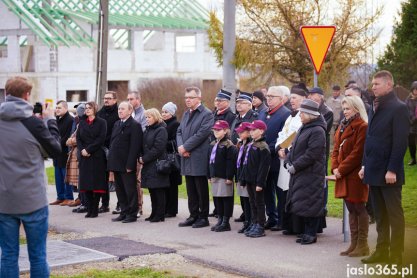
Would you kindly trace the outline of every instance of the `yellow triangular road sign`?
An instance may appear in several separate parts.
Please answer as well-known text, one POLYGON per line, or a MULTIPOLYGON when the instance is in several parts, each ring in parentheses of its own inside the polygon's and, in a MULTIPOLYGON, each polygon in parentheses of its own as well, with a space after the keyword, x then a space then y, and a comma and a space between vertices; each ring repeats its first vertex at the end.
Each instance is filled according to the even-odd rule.
POLYGON ((319 75, 324 60, 328 51, 331 42, 335 33, 336 27, 334 26, 303 26, 299 29, 306 45, 316 72, 319 75))

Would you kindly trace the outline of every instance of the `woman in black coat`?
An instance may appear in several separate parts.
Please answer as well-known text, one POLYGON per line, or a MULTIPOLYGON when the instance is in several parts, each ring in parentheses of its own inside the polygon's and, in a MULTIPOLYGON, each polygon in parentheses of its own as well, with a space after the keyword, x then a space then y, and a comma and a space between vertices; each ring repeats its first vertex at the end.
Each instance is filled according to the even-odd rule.
POLYGON ((151 215, 147 218, 145 220, 152 222, 157 222, 164 221, 165 217, 165 191, 169 186, 169 175, 162 174, 157 172, 156 164, 158 160, 166 158, 166 147, 168 140, 168 135, 165 123, 164 123, 161 115, 157 109, 152 108, 145 111, 145 115, 147 123, 147 126, 143 136, 143 155, 139 160, 143 166, 142 170, 141 179, 142 188, 148 188, 150 193, 152 209, 151 215))
POLYGON ((323 118, 318 111, 319 105, 313 101, 308 99, 303 101, 299 110, 301 119, 303 124, 298 133, 292 145, 292 147, 285 161, 285 165, 291 175, 290 180, 289 189, 287 195, 286 211, 302 218, 304 223, 304 233, 297 242, 303 244, 311 244, 316 242, 317 238, 316 234, 320 223, 320 219, 324 214, 324 201, 325 195, 323 184, 324 184, 326 169, 326 124, 323 118))
MULTIPOLYGON (((174 103, 168 102, 162 107, 162 111, 161 115, 165 123, 168 134, 168 140, 166 148, 167 153, 177 153, 176 135, 179 124, 175 115, 177 107, 174 103)), ((180 173, 180 169, 177 170, 173 169, 169 176, 170 186, 166 190, 166 211, 165 217, 175 217, 178 212, 178 187, 182 182, 182 177, 180 173)))
POLYGON ((80 121, 76 135, 77 147, 78 147, 79 175, 79 188, 81 192, 85 192, 88 212, 85 217, 88 218, 93 218, 98 216, 98 206, 101 194, 105 193, 107 189, 106 172, 106 160, 103 148, 107 130, 106 123, 103 119, 96 117, 97 105, 95 102, 88 102, 85 106, 85 116, 80 121))

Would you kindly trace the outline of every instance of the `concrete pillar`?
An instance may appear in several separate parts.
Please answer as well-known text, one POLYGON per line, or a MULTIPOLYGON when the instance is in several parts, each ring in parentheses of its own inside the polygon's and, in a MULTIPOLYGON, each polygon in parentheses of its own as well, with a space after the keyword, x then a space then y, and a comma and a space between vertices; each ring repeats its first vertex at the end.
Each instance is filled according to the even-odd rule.
POLYGON ((21 57, 19 41, 19 36, 8 36, 7 55, 9 67, 9 72, 13 72, 17 73, 22 71, 21 68, 21 57))
POLYGON ((132 31, 131 36, 131 48, 133 52, 133 54, 134 66, 133 71, 141 71, 141 66, 140 61, 144 59, 143 58, 144 52, 143 53, 144 48, 143 35, 143 31, 132 31))

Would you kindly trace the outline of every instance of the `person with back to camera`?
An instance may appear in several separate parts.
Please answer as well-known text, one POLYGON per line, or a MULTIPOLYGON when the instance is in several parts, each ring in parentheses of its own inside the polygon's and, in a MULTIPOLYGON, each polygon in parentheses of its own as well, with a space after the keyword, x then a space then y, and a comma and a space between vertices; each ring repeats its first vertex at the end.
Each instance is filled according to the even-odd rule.
POLYGON ((319 114, 319 105, 314 101, 306 98, 302 103, 299 110, 301 119, 303 124, 292 144, 292 147, 284 163, 289 173, 291 174, 289 188, 287 195, 286 210, 290 213, 303 218, 304 226, 304 234, 296 242, 303 245, 315 243, 317 240, 317 233, 320 223, 320 219, 325 213, 323 204, 325 196, 323 183, 324 184, 326 169, 326 124, 323 117, 319 114))
POLYGON ((335 193, 335 198, 344 198, 347 207, 349 211, 349 222, 351 238, 351 243, 348 249, 340 253, 340 255, 353 257, 369 255, 368 239, 369 221, 369 217, 366 208, 366 204, 369 192, 368 185, 364 184, 358 176, 361 166, 365 141, 368 117, 362 100, 357 96, 352 96, 343 98, 341 103, 344 114, 344 118, 341 122, 335 134, 334 147, 331 157, 331 169, 336 178, 335 193))
POLYGON ((47 278, 50 272, 47 260, 46 246, 48 230, 48 201, 46 191, 46 180, 44 159, 47 155, 55 159, 61 152, 61 148, 59 132, 53 110, 49 107, 43 110, 43 120, 33 115, 33 107, 29 102, 32 88, 32 84, 24 77, 17 76, 9 78, 5 84, 6 100, 0 106, 0 128, 1 132, 0 141, 1 148, 0 156, 0 246, 2 254, 1 256, 0 277, 19 278, 19 239, 20 225, 22 224, 25 230, 30 266, 30 277, 47 278))
POLYGON ((212 192, 218 215, 218 223, 211 227, 211 231, 219 232, 230 231, 231 229, 229 221, 230 217, 233 215, 234 199, 234 190, 233 179, 235 172, 235 160, 236 148, 229 138, 230 134, 230 129, 227 121, 220 120, 215 122, 214 126, 212 128, 214 135, 216 139, 210 143, 210 146, 208 154, 209 165, 208 176, 212 186, 212 192))

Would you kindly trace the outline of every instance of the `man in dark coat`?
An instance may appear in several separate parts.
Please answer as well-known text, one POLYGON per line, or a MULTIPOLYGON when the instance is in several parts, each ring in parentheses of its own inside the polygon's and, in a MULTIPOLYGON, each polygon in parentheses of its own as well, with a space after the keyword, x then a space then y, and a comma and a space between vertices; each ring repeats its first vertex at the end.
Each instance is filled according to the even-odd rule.
POLYGON ((68 159, 68 147, 66 146, 66 142, 71 135, 72 126, 75 119, 69 114, 68 110, 68 106, 67 101, 61 100, 57 102, 55 112, 59 131, 60 135, 60 140, 62 151, 60 155, 55 159, 53 160, 55 172, 55 180, 57 195, 57 199, 53 202, 50 203, 50 205, 68 205, 73 199, 73 190, 72 185, 65 183, 66 168, 66 164, 68 159))
POLYGON ((236 100, 236 110, 238 114, 236 116, 231 126, 231 130, 232 134, 231 139, 234 144, 236 144, 238 140, 238 134, 235 130, 235 128, 239 127, 242 122, 249 122, 251 123, 258 118, 258 113, 252 110, 252 98, 251 94, 244 92, 240 92, 239 96, 236 100))
POLYGON ((398 99, 393 90, 394 81, 391 73, 387 71, 380 71, 375 74, 372 81, 372 89, 376 97, 371 106, 371 112, 369 116, 368 129, 366 138, 362 168, 359 175, 370 188, 375 216, 377 233, 378 233, 376 249, 369 257, 362 260, 363 263, 383 263, 388 262, 398 265, 402 265, 402 255, 404 248, 404 241, 405 225, 401 199, 402 186, 405 180, 403 160, 407 147, 407 137, 409 129, 408 113, 406 105, 398 99))
POLYGON ((117 218, 112 219, 112 221, 121 221, 125 223, 135 222, 137 220, 138 204, 138 197, 136 183, 136 175, 137 161, 139 154, 139 147, 142 141, 142 129, 139 124, 131 116, 133 109, 132 105, 125 101, 120 104, 118 108, 118 112, 120 120, 116 122, 113 129, 111 138, 107 165, 107 169, 114 173, 116 185, 116 192, 121 212, 117 218))
MULTIPOLYGON (((108 149, 110 145, 110 141, 112 133, 113 125, 114 127, 115 122, 119 120, 118 113, 117 100, 117 96, 116 92, 108 91, 104 96, 104 106, 97 112, 97 116, 105 120, 107 125, 107 131, 104 146, 108 149)), ((109 212, 109 205, 110 197, 109 190, 104 194, 102 194, 102 205, 99 209, 99 213, 109 212)), ((107 181, 109 178, 107 172, 107 181)))
POLYGON ((277 195, 276 191, 280 164, 279 158, 275 149, 275 145, 278 134, 282 129, 286 120, 290 115, 290 111, 284 106, 283 97, 286 91, 290 91, 288 87, 284 86, 273 86, 269 88, 266 96, 269 109, 259 114, 259 120, 265 121, 267 128, 265 135, 266 141, 270 149, 271 157, 271 167, 268 176, 266 187, 264 188, 266 211, 268 219, 265 225, 265 230, 274 227, 274 230, 281 230, 281 227, 278 227, 278 216, 279 218, 277 207, 277 195))
POLYGON ((188 205, 190 213, 190 217, 185 221, 179 224, 180 227, 191 226, 197 228, 209 226, 208 218, 209 208, 209 195, 207 175, 208 165, 208 161, 209 137, 211 133, 211 129, 214 123, 212 112, 201 104, 201 92, 199 88, 195 87, 188 87, 185 91, 185 102, 188 109, 184 114, 177 132, 177 137, 178 151, 181 156, 181 174, 185 176, 188 198, 188 205))

